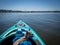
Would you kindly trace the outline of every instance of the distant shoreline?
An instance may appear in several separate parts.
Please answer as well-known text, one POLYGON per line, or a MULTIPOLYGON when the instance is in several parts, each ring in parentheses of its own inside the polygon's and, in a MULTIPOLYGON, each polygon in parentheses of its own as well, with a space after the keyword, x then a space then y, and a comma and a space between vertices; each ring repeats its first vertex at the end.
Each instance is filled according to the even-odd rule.
POLYGON ((0 13, 60 13, 60 11, 24 11, 12 10, 0 10, 0 13))

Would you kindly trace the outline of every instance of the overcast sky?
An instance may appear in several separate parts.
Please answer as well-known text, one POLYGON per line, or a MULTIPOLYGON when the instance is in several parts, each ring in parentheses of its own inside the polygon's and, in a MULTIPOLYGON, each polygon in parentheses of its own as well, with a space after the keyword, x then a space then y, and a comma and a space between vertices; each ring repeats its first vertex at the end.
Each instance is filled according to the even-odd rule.
POLYGON ((60 0, 0 0, 0 9, 7 9, 11 10, 9 9, 14 10, 37 10, 41 11, 45 10, 43 11, 48 10, 60 10, 60 0))

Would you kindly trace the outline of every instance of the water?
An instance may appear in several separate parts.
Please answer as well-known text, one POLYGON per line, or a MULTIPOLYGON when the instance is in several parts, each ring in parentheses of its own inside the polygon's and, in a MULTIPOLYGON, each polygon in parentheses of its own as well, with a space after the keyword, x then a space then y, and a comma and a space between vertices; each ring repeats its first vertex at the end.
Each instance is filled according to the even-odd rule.
POLYGON ((42 13, 44 14, 40 13, 0 13, 0 35, 2 33, 7 29, 16 23, 20 20, 23 20, 25 22, 35 30, 40 37, 44 40, 47 45, 59 45, 60 39, 60 13, 55 14, 57 13, 49 13, 51 14, 47 13, 42 13))

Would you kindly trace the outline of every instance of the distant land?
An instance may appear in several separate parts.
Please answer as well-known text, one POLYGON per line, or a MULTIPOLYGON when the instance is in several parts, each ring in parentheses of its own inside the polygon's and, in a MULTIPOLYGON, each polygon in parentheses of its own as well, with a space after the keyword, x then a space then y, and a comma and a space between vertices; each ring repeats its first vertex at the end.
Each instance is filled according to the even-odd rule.
POLYGON ((24 11, 12 10, 5 10, 1 9, 0 12, 1 13, 60 13, 60 11, 24 11))

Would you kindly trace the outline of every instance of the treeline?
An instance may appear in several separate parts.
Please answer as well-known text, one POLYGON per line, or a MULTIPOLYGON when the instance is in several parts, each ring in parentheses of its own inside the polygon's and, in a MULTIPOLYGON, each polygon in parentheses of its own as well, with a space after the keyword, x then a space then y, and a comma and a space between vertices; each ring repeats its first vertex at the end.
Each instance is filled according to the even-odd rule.
POLYGON ((0 13, 9 13, 13 12, 24 13, 53 13, 51 12, 56 13, 60 13, 60 11, 24 11, 12 10, 0 10, 0 13))
POLYGON ((21 12, 23 11, 19 11, 9 10, 0 10, 0 13, 12 12, 21 12))

